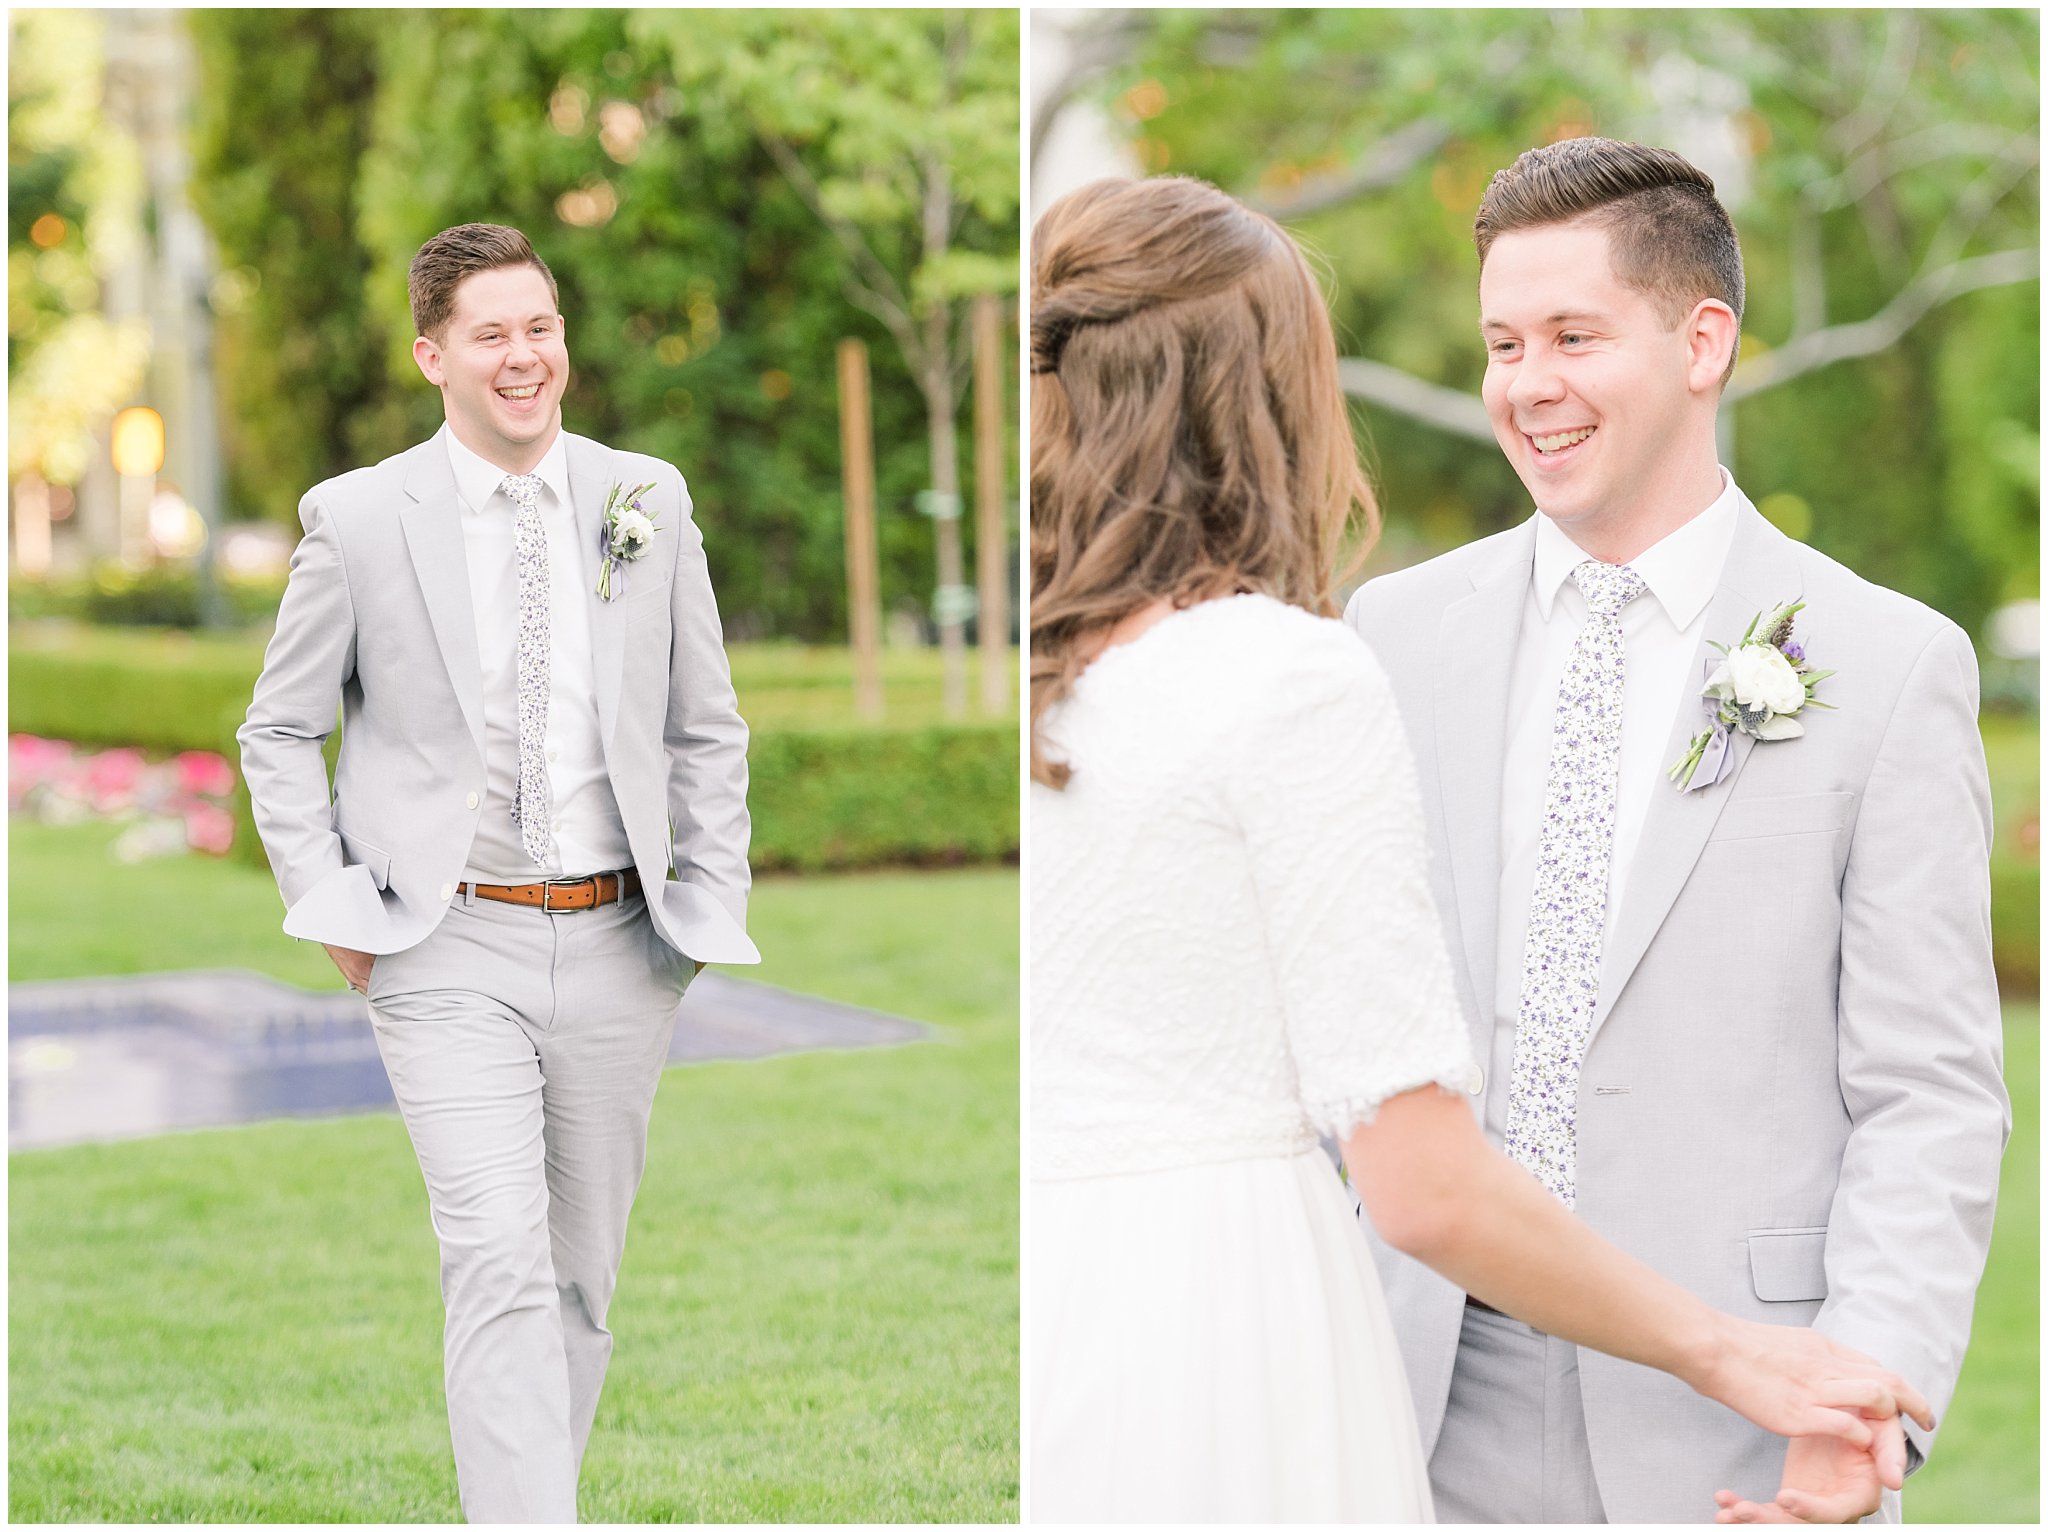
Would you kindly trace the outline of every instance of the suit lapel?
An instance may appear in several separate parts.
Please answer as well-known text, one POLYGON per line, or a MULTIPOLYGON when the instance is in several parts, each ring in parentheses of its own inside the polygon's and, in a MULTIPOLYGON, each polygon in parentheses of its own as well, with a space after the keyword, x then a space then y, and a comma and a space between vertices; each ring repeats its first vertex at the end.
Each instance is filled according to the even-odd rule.
POLYGON ((1495 980, 1505 731, 1511 674, 1533 556, 1533 522, 1508 542, 1500 558, 1473 574, 1474 592, 1446 608, 1439 630, 1433 709, 1447 851, 1456 899, 1460 939, 1482 1029, 1489 1031, 1495 980))
MULTIPOLYGON (((1756 740, 1738 731, 1732 735, 1730 764, 1721 782, 1685 793, 1662 780, 1654 787, 1611 940, 1603 954, 1600 996, 1591 1033, 1596 1036, 1673 906, 1731 795, 1756 740)), ((1732 643, 1760 610, 1801 595, 1796 546, 1744 503, 1720 584, 1708 609, 1700 646, 1688 673, 1688 689, 1659 762, 1660 770, 1682 756, 1690 740, 1707 722, 1697 696, 1705 678, 1705 660, 1719 655, 1707 642, 1732 643)))
POLYGON ((403 483, 406 500, 399 515, 407 548, 443 662, 480 757, 485 751, 481 672, 468 570, 468 558, 461 523, 462 507, 445 444, 439 434, 413 451, 414 460, 403 483))
MULTIPOLYGON (((602 560, 602 510, 612 477, 612 455, 608 448, 588 439, 565 433, 569 476, 584 577, 582 586, 590 616, 591 648, 600 736, 608 752, 617 716, 624 658, 624 591, 608 602, 595 593, 602 560)), ((631 573, 626 574, 627 590, 631 589, 631 573)))

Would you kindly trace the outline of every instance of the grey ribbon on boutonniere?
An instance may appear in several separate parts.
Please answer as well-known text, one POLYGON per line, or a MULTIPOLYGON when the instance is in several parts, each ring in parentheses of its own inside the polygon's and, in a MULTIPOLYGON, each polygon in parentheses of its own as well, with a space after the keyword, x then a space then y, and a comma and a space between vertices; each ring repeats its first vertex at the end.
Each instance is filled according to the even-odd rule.
MULTIPOLYGON (((1691 775, 1680 785, 1680 791, 1692 791, 1716 785, 1722 778, 1732 761, 1731 730, 1720 718, 1720 702, 1712 695, 1702 695, 1702 705, 1709 721, 1709 729, 1692 743, 1698 752, 1691 775)), ((1711 681, 1722 661, 1717 658, 1703 662, 1703 684, 1711 681)))

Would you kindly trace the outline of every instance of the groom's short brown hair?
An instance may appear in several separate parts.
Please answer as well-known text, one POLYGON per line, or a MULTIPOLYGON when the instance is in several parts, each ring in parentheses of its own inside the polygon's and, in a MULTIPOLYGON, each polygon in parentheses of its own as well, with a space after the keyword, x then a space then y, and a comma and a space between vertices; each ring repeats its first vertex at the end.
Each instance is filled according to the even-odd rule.
POLYGON ((552 300, 559 306, 559 293, 551 271, 535 252, 525 235, 513 227, 473 222, 442 231, 424 244, 413 258, 408 275, 409 294, 416 333, 440 344, 453 310, 455 292, 464 279, 479 272, 521 265, 535 266, 547 282, 552 300))
POLYGON ((1512 231, 1584 220, 1606 230, 1615 278, 1650 297, 1668 324, 1675 325, 1702 299, 1714 298, 1730 306, 1740 327, 1745 293, 1741 252, 1733 222, 1715 196, 1713 180, 1683 157, 1662 148, 1584 136, 1529 150, 1491 179, 1475 219, 1474 236, 1482 268, 1494 240, 1512 231))

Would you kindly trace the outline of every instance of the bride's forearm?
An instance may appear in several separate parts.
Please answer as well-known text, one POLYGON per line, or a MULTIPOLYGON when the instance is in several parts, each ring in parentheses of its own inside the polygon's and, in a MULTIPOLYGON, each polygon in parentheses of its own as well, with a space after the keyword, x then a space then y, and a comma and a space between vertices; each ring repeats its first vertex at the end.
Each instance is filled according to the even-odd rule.
POLYGON ((1357 1134, 1345 1147, 1355 1181, 1382 1236, 1491 1306, 1561 1338, 1666 1371, 1704 1392, 1728 1343, 1726 1316, 1595 1234, 1528 1175, 1487 1143, 1465 1104, 1427 1089, 1385 1104, 1380 1123, 1357 1134))
POLYGON ((1671 1373, 1694 1389, 1779 1435, 1829 1434, 1866 1449, 1874 1438, 1868 1424, 1903 1408, 1929 1430, 1934 1418, 1924 1398, 1897 1374, 1805 1327, 1750 1322, 1721 1313, 1599 1237, 1517 1166, 1488 1146, 1465 1102, 1431 1086, 1383 1102, 1375 1123, 1355 1130, 1345 1145, 1346 1158, 1369 1213, 1382 1236, 1487 1303, 1550 1334, 1671 1373))
POLYGON ((1669 1372, 1697 1389, 1703 1387, 1725 1344, 1723 1316, 1690 1293, 1595 1234, 1523 1170, 1480 1140, 1473 1162, 1467 1216, 1454 1220, 1438 1249, 1417 1256, 1476 1297, 1550 1335, 1669 1372))

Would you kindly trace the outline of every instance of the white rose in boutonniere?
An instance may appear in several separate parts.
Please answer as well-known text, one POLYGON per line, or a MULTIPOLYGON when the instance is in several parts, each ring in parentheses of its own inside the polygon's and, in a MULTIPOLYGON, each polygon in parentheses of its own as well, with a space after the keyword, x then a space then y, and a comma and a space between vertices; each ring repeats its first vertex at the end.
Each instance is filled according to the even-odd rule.
POLYGON ((1807 695, 1793 664, 1776 648, 1746 643, 1731 652, 1707 683, 1707 690, 1747 711, 1761 710, 1777 716, 1773 721, 1785 726, 1781 734, 1758 734, 1764 738, 1792 737, 1802 732, 1801 726, 1791 716, 1803 706, 1807 695))
POLYGON ((624 587, 624 574, 617 567, 640 558, 650 545, 658 524, 642 507, 640 498, 655 486, 650 482, 629 489, 616 482, 610 487, 600 520, 602 565, 596 593, 608 602, 624 587))
POLYGON ((1805 603, 1788 603, 1756 616, 1735 648, 1713 644, 1725 657, 1717 664, 1711 661, 1702 694, 1711 726, 1690 741, 1688 752, 1667 773, 1682 792, 1712 785, 1720 779, 1729 761, 1729 731, 1747 733, 1763 742, 1801 737, 1805 726, 1794 716, 1808 706, 1828 708, 1813 695, 1816 685, 1837 672, 1815 670, 1808 664, 1803 647, 1792 639, 1793 620, 1805 603))
POLYGON ((614 537, 616 543, 622 550, 629 547, 639 551, 651 538, 654 528, 653 520, 643 512, 635 509, 628 509, 620 513, 616 523, 614 537))

